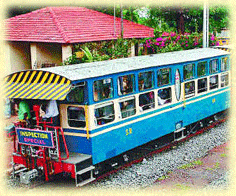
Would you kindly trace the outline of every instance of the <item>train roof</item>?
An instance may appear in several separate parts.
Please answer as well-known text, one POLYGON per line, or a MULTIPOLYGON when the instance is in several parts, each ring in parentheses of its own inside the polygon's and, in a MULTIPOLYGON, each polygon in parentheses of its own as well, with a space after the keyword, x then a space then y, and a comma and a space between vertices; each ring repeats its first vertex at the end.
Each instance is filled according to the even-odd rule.
POLYGON ((111 60, 88 63, 78 64, 65 66, 61 66, 50 68, 43 68, 38 70, 41 70, 51 72, 67 78, 72 81, 81 80, 83 79, 97 77, 117 73, 135 70, 152 67, 167 65, 175 64, 194 61, 212 57, 215 57, 229 54, 230 53, 222 50, 218 50, 211 48, 203 48, 199 49, 195 49, 180 51, 163 53, 159 54, 150 55, 134 57, 126 58, 111 60))

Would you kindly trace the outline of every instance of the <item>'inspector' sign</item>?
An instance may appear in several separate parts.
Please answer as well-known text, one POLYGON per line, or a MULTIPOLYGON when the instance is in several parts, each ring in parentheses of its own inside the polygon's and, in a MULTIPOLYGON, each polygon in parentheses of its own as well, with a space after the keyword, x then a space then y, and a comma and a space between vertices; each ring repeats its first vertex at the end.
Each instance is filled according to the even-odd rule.
POLYGON ((45 147, 54 148, 53 137, 52 132, 44 131, 33 129, 20 128, 16 128, 17 133, 19 142, 21 144, 23 144, 37 146, 45 147))

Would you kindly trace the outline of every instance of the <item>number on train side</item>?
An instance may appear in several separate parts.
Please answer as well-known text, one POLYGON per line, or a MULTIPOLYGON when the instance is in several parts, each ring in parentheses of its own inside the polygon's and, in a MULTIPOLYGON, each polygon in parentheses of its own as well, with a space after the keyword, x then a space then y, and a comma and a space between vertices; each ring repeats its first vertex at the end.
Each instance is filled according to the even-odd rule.
POLYGON ((130 129, 126 129, 126 136, 132 134, 132 128, 128 128, 130 129))

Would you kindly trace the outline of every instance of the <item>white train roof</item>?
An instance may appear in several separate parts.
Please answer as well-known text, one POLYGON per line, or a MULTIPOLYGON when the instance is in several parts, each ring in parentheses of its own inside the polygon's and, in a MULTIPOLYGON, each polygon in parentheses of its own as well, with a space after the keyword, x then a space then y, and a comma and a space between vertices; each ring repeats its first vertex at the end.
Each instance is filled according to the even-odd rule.
POLYGON ((48 71, 65 77, 72 81, 79 80, 107 75, 117 73, 146 68, 174 64, 187 62, 199 60, 207 58, 231 54, 228 52, 211 48, 202 48, 200 49, 195 49, 180 51, 163 53, 151 55, 141 56, 126 58, 112 60, 102 61, 90 63, 77 64, 73 65, 61 66, 50 68, 43 68, 38 70, 48 71))

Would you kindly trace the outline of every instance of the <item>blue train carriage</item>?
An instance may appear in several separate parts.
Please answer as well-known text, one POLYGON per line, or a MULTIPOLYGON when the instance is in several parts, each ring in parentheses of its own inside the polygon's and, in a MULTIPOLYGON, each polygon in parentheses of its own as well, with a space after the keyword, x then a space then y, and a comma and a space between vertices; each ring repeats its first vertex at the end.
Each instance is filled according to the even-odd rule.
POLYGON ((24 71, 12 74, 6 78, 6 96, 13 99, 19 98, 38 102, 33 106, 36 113, 36 127, 27 128, 20 124, 16 124, 15 151, 13 155, 14 164, 24 164, 27 172, 40 171, 47 181, 53 175, 60 173, 69 173, 75 180, 77 186, 81 186, 92 181, 104 172, 114 167, 133 160, 132 150, 147 143, 154 141, 156 148, 182 139, 205 123, 204 119, 216 118, 216 115, 228 109, 230 105, 230 68, 229 53, 225 51, 207 48, 159 54, 83 64, 24 71), (43 123, 37 113, 42 100, 57 100, 60 114, 60 127, 54 127, 49 124, 43 124, 40 129, 40 123, 43 123), (50 146, 44 145, 38 146, 30 142, 33 136, 32 132, 40 132, 46 134, 53 132, 47 136, 54 145, 50 146), (22 130, 29 133, 22 135, 22 130))

